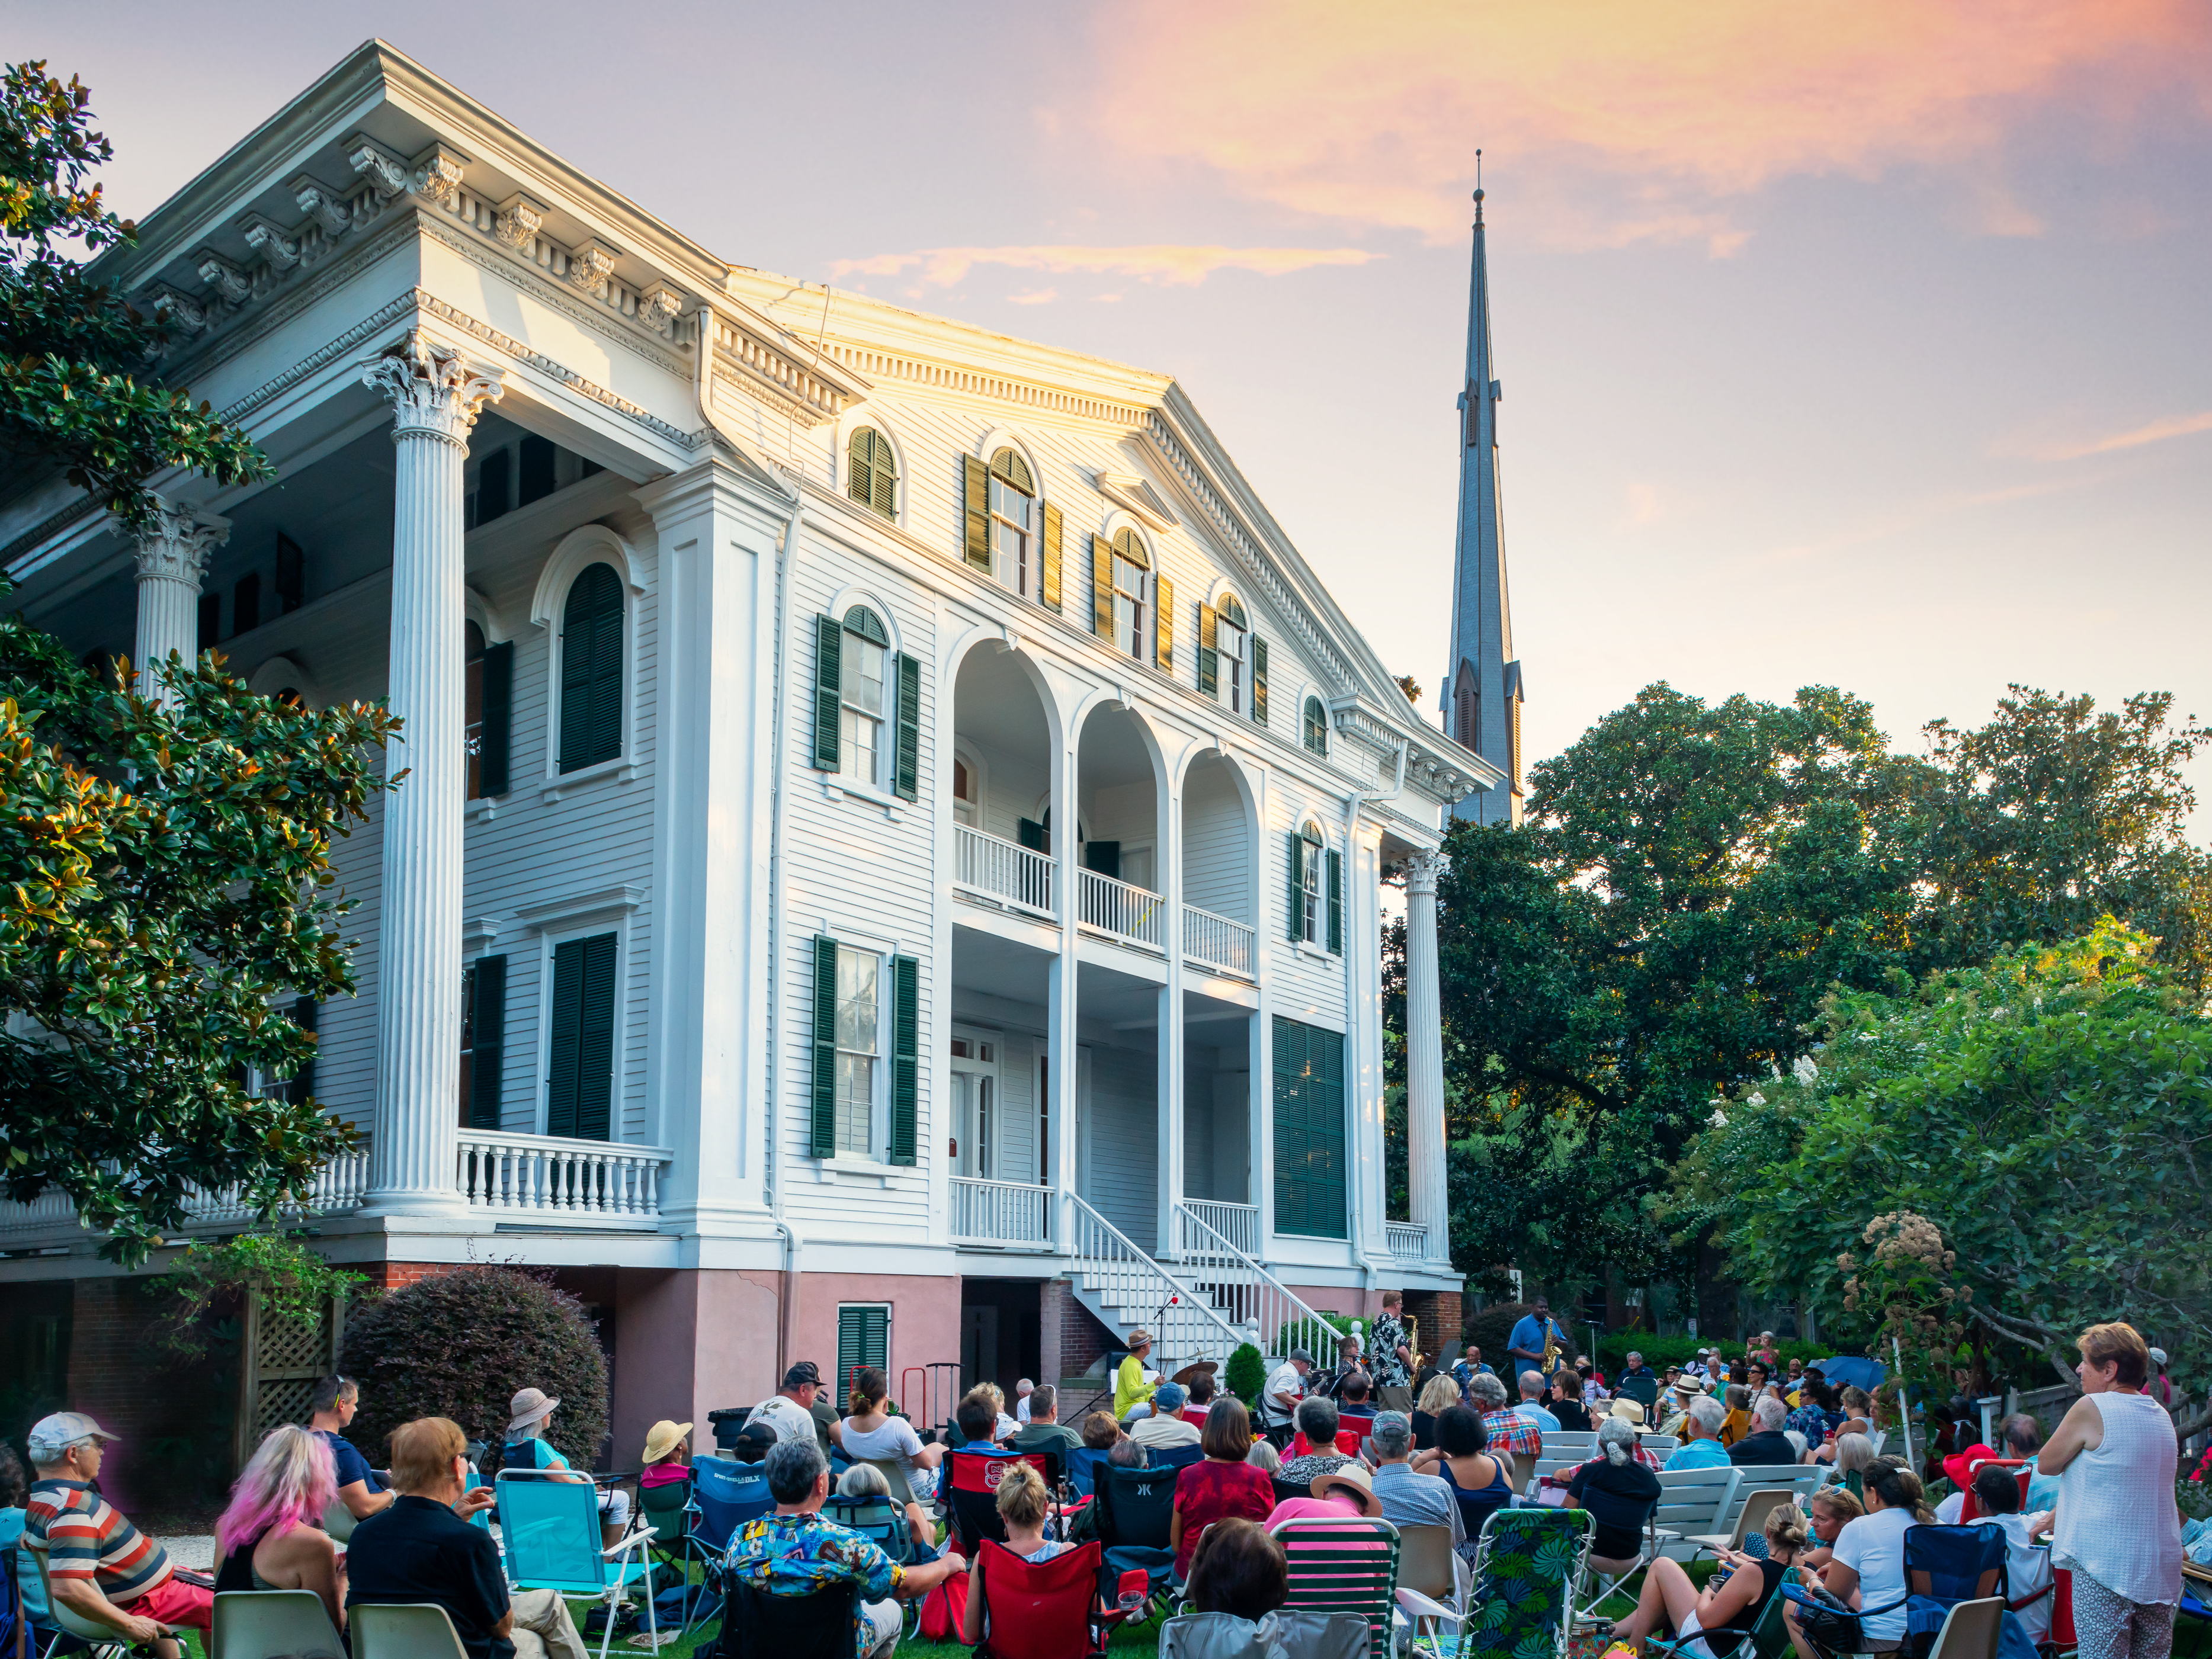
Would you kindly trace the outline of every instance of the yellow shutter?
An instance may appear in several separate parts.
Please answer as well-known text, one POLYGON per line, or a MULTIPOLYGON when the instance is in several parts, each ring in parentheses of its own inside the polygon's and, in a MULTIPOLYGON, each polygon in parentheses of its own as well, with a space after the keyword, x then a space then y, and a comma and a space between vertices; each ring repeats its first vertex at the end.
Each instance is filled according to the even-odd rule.
POLYGON ((1201 605, 1199 608, 1199 623, 1196 682, 1200 693, 1210 696, 1218 695, 1218 645, 1217 613, 1213 608, 1201 605))
POLYGON ((971 455, 963 457, 964 551, 968 563, 988 573, 991 566, 988 505, 988 471, 981 459, 971 455))
POLYGON ((1048 501, 1042 506, 1041 601, 1046 607, 1059 612, 1062 603, 1062 570, 1063 522, 1060 509, 1048 501))
POLYGON ((1156 665, 1164 672, 1172 674, 1174 650, 1174 591, 1172 582, 1163 574, 1154 578, 1156 618, 1156 665))
POLYGON ((1111 545, 1104 538, 1094 535, 1092 538, 1094 592, 1093 620, 1094 632, 1100 636, 1112 640, 1114 622, 1113 559, 1111 545))

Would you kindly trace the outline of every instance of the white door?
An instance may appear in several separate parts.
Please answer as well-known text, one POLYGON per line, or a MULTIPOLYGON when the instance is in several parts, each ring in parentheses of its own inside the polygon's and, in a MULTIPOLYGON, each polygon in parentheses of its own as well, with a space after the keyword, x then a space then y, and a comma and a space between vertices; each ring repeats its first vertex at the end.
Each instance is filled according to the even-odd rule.
POLYGON ((984 1033, 955 1031, 951 1042, 951 1075, 954 1171, 958 1176, 982 1179, 1002 1179, 999 1166, 1000 1113, 998 1093, 998 1041, 984 1033))

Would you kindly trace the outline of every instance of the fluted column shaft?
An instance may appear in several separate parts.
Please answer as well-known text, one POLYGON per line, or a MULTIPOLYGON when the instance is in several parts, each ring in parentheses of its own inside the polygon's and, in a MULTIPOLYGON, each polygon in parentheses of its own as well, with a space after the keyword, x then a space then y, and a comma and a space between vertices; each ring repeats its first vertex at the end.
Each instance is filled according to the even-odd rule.
POLYGON ((1439 854, 1419 852, 1407 862, 1406 1014, 1407 1052, 1408 1193, 1410 1219, 1426 1227, 1430 1260, 1449 1261, 1449 1214, 1439 975, 1437 933, 1437 884, 1443 861, 1439 854))
POLYGON ((376 1093, 367 1207, 372 1213, 431 1215, 459 1212, 456 1097, 460 1028, 465 722, 464 469, 468 436, 482 404, 499 395, 498 379, 416 332, 392 352, 364 366, 364 380, 385 392, 395 408, 396 481, 388 698, 402 729, 386 766, 409 771, 398 789, 386 795, 380 919, 376 1093))
POLYGON ((200 514, 159 497, 155 524, 138 536, 136 556, 137 620, 134 657, 137 688, 143 696, 170 700, 159 688, 158 672, 173 653, 187 667, 196 661, 198 648, 198 611, 202 581, 212 549, 228 538, 228 522, 200 514))

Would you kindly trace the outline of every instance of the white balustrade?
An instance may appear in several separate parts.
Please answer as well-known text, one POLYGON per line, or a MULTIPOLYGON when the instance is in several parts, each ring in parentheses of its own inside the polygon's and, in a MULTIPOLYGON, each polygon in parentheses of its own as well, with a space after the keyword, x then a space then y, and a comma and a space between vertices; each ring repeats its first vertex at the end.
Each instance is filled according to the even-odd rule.
POLYGON ((1258 1344, 1265 1352, 1281 1346, 1305 1346, 1317 1353, 1343 1334, 1279 1279, 1236 1240, 1239 1233, 1257 1239, 1257 1212, 1249 1206, 1178 1200, 1174 1214, 1178 1263, 1184 1279, 1223 1317, 1237 1325, 1256 1329, 1258 1344), (1293 1344, 1279 1345, 1277 1340, 1286 1327, 1294 1328, 1293 1344), (1212 1218, 1216 1212, 1227 1212, 1219 1223, 1212 1218), (1237 1213, 1249 1214, 1248 1224, 1237 1213))
POLYGON ((458 1182, 464 1201, 472 1212, 489 1212, 500 1219, 605 1227, 653 1228, 659 1224, 658 1181, 674 1157, 668 1149, 600 1141, 465 1129, 459 1131, 458 1182))
POLYGON ((1070 1275, 1093 1294, 1124 1330, 1141 1324, 1156 1335, 1155 1353, 1164 1371, 1204 1358, 1224 1363, 1246 1335, 1225 1317, 1202 1291, 1170 1272, 1136 1245, 1080 1196, 1069 1195, 1075 1225, 1068 1252, 1070 1275))
POLYGON ((1419 1262, 1426 1261, 1428 1230, 1425 1224, 1403 1222, 1386 1221, 1386 1242, 1393 1260, 1407 1262, 1419 1262))
POLYGON ((1078 918, 1083 925, 1156 950, 1164 951, 1164 913, 1167 906, 1161 896, 1088 869, 1079 869, 1081 902, 1078 918))
MULTIPOLYGON (((307 1190, 278 1207, 277 1217, 287 1220, 355 1211, 361 1206, 369 1180, 368 1138, 359 1137, 351 1150, 333 1158, 316 1174, 307 1190)), ((62 1243, 82 1231, 73 1202, 60 1190, 51 1188, 30 1203, 0 1202, 0 1241, 19 1243, 44 1240, 62 1243)), ((240 1187, 234 1185, 213 1190, 192 1185, 185 1189, 184 1230, 239 1225, 257 1220, 258 1213, 240 1187)))
POLYGON ((1054 861, 1048 855, 963 825, 955 825, 955 885, 970 894, 988 898, 1014 908, 1048 918, 1054 915, 1054 861))
POLYGON ((1259 1212, 1256 1206, 1224 1201, 1182 1200, 1183 1207, 1231 1248, 1251 1256, 1258 1251, 1259 1212))
POLYGON ((1255 979, 1255 930, 1249 926, 1193 906, 1184 906, 1184 953, 1188 960, 1248 981, 1255 979))
POLYGON ((1050 1245, 1053 1188, 1032 1184, 956 1176, 950 1181, 951 1232, 956 1241, 965 1243, 1042 1249, 1050 1245))

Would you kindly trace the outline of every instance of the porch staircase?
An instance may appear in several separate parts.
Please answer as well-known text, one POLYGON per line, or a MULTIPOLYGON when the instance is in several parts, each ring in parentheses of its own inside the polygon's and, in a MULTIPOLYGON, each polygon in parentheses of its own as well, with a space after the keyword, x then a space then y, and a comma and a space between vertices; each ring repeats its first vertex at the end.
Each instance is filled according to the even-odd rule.
POLYGON ((1238 1345, 1249 1341, 1268 1355, 1285 1326, 1300 1328, 1296 1340, 1313 1348, 1334 1343, 1340 1333, 1243 1249, 1181 1201, 1175 1212, 1176 1240, 1183 1259, 1170 1266, 1152 1258, 1079 1195, 1070 1195, 1074 1218, 1067 1275, 1075 1298, 1123 1341, 1139 1327, 1155 1336, 1152 1365, 1166 1376, 1200 1360, 1224 1364, 1238 1345))

